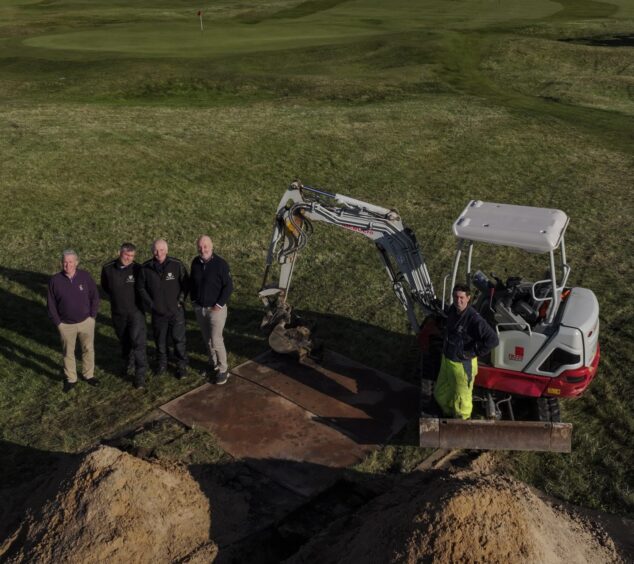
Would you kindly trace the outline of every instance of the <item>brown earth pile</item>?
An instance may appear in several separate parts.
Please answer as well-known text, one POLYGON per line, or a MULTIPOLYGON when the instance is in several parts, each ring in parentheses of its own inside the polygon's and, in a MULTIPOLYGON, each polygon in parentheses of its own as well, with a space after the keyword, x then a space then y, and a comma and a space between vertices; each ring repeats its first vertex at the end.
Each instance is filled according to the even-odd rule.
POLYGON ((30 508, 17 531, 0 546, 0 560, 15 562, 57 563, 62 562, 169 562, 173 561, 210 562, 216 557, 217 547, 210 540, 210 507, 206 497, 187 471, 180 468, 166 468, 142 460, 111 447, 100 447, 79 461, 68 464, 59 470, 58 479, 52 479, 48 491, 36 492, 29 504, 30 508))
POLYGON ((456 474, 444 473, 419 474, 409 477, 398 488, 379 497, 346 522, 336 523, 327 531, 307 544, 288 562, 353 563, 453 563, 457 562, 554 564, 559 563, 593 563, 621 562, 612 540, 603 532, 588 522, 553 507, 539 499, 528 487, 507 477, 470 471, 456 474))

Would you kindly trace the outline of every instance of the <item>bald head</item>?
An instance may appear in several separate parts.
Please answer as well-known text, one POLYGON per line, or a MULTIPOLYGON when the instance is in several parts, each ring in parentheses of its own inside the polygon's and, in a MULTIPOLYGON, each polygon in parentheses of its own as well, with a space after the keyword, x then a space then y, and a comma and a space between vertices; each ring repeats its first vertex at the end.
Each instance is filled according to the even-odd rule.
POLYGON ((207 261, 212 257, 213 251, 213 243, 211 237, 207 235, 201 235, 197 240, 197 249, 202 260, 207 261))

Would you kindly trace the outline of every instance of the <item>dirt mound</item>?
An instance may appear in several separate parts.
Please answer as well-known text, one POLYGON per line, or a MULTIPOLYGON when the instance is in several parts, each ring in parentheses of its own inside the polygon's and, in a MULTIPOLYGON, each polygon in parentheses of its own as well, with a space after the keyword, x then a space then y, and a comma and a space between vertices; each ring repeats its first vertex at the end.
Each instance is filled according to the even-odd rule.
POLYGON ((180 468, 166 468, 142 460, 110 447, 101 447, 82 458, 64 465, 45 491, 36 492, 30 501, 26 516, 15 534, 0 547, 0 559, 10 562, 109 562, 190 561, 211 562, 215 557, 218 548, 210 541, 210 509, 208 500, 187 471, 180 468))
POLYGON ((333 524, 328 531, 307 544, 288 562, 352 563, 365 562, 388 563, 435 563, 464 562, 553 564, 567 562, 621 562, 612 540, 604 533, 583 520, 546 504, 524 485, 501 475, 489 475, 470 471, 461 473, 434 472, 407 477, 400 486, 375 500, 346 522, 333 524))

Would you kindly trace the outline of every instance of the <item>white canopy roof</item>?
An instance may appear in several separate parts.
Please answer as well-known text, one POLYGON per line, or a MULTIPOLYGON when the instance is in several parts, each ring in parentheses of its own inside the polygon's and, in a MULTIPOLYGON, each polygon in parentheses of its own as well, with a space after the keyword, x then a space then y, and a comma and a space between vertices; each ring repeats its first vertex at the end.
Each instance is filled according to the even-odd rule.
POLYGON ((562 210, 494 203, 472 200, 466 207, 453 225, 453 231, 457 238, 519 248, 532 252, 550 252, 558 247, 568 224, 569 218, 562 210))

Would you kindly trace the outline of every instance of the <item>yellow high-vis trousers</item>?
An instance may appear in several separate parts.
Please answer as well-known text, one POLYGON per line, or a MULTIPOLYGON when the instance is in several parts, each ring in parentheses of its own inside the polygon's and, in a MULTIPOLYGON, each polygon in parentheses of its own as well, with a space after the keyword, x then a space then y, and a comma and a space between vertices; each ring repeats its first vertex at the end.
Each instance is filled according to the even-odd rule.
POLYGON ((469 419, 472 412, 472 394, 475 377, 478 369, 477 358, 459 362, 451 361, 443 355, 440 370, 434 390, 434 397, 445 416, 463 419, 469 419))

